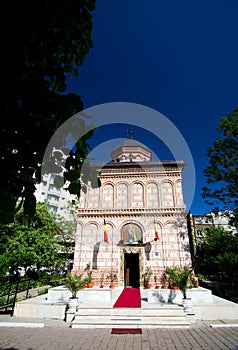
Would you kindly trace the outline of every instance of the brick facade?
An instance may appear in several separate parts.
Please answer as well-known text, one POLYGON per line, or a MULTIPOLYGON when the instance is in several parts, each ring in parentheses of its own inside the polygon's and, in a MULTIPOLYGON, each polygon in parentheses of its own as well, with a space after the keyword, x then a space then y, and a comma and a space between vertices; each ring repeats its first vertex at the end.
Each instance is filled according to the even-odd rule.
POLYGON ((105 164, 93 164, 101 181, 101 187, 96 189, 88 188, 87 193, 82 195, 80 199, 78 215, 78 227, 76 237, 74 260, 74 272, 82 272, 89 261, 93 269, 93 279, 98 285, 102 271, 107 275, 111 268, 117 271, 118 279, 118 285, 125 286, 138 279, 138 285, 143 286, 143 274, 147 266, 151 267, 153 271, 159 278, 166 267, 176 265, 191 265, 191 260, 186 221, 186 208, 184 204, 182 190, 182 172, 184 165, 183 161, 173 161, 151 162, 151 154, 144 146, 133 140, 127 140, 112 153, 112 162, 105 164), (109 243, 104 242, 104 218, 106 222, 109 243), (155 225, 160 239, 155 242, 155 225), (139 273, 137 277, 127 275, 139 273))

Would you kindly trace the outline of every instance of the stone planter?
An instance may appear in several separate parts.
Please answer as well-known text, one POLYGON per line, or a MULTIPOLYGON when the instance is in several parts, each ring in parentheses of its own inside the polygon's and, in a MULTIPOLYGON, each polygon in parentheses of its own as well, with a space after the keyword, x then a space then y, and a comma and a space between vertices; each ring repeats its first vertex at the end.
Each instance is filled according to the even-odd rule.
POLYGON ((168 289, 158 289, 160 290, 152 289, 148 289, 148 295, 147 293, 148 303, 168 303, 170 294, 170 290, 168 289))
POLYGON ((68 302, 68 307, 69 311, 73 312, 77 312, 76 311, 78 304, 79 301, 78 298, 70 298, 68 302))
POLYGON ((187 311, 191 311, 192 309, 192 302, 191 298, 185 298, 187 299, 182 299, 182 304, 186 312, 187 311))

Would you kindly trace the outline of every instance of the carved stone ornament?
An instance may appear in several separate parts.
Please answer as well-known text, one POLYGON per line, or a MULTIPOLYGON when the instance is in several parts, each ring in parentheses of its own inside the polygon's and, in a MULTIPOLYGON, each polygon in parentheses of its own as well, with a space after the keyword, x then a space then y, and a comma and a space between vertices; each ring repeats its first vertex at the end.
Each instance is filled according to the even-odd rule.
POLYGON ((123 248, 123 253, 131 253, 136 254, 134 253, 139 253, 138 248, 137 247, 125 246, 123 248))

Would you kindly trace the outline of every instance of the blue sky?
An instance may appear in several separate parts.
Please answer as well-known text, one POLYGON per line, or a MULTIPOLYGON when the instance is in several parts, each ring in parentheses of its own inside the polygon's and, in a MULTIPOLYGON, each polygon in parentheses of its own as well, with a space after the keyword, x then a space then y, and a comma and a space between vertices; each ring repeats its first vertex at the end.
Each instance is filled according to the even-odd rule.
MULTIPOLYGON (((206 150, 219 135, 215 128, 219 123, 221 118, 234 110, 238 102, 238 33, 237 22, 238 4, 237 0, 164 1, 158 0, 147 1, 143 0, 98 0, 93 15, 93 39, 94 45, 79 71, 79 77, 68 80, 68 90, 80 94, 86 108, 105 103, 118 102, 126 102, 144 105, 161 113, 171 121, 178 129, 186 141, 194 160, 196 175, 196 192, 190 209, 193 214, 201 214, 213 208, 205 204, 201 196, 201 189, 205 184, 203 172, 209 161, 206 155, 206 150)), ((91 142, 92 147, 111 139, 126 137, 127 128, 111 126, 111 128, 100 128, 91 142)), ((135 138, 151 147, 151 138, 140 130, 135 138)), ((107 152, 101 152, 95 161, 110 161, 111 148, 107 152)), ((170 153, 166 153, 166 147, 158 146, 159 159, 169 159, 170 153)))

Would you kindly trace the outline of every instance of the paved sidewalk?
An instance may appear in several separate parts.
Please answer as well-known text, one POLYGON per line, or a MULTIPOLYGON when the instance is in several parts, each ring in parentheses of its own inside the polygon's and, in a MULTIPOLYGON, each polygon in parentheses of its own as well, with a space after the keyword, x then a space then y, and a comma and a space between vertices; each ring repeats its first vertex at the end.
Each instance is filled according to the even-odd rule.
POLYGON ((0 322, 8 322, 8 325, 0 327, 0 350, 100 350, 182 350, 186 349, 205 350, 238 350, 238 327, 232 322, 225 324, 221 321, 215 324, 223 327, 210 327, 210 323, 201 323, 185 329, 160 328, 154 329, 143 329, 141 334, 131 334, 111 335, 111 329, 71 329, 64 321, 56 320, 26 319, 23 327, 20 325, 11 327, 10 321, 18 322, 14 317, 7 320, 7 316, 0 316, 0 322), (26 327, 26 324, 37 323, 44 326, 32 327, 26 327))

